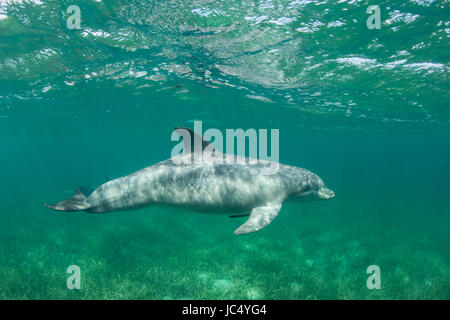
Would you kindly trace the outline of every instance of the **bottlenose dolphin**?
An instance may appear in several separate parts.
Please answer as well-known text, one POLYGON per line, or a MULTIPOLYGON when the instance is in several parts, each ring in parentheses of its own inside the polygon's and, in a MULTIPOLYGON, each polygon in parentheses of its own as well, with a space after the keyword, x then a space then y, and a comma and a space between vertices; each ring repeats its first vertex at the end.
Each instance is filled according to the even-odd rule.
MULTIPOLYGON (((268 175, 260 173, 270 162, 266 160, 259 160, 250 164, 247 158, 220 153, 212 148, 213 153, 203 154, 202 161, 198 162, 192 161, 195 153, 199 151, 189 147, 181 154, 126 176, 105 183, 95 190, 87 197, 78 190, 73 197, 53 205, 45 204, 49 208, 59 211, 84 211, 92 213, 101 213, 119 210, 137 209, 152 204, 176 206, 195 211, 228 215, 232 217, 249 216, 245 223, 235 230, 234 234, 243 234, 257 231, 270 224, 280 211, 282 203, 286 201, 321 199, 332 199, 335 192, 325 187, 324 181, 315 174, 303 168, 280 164, 276 173, 268 175), (230 161, 216 161, 218 155, 230 161)), ((177 127, 177 130, 187 130, 192 138, 201 139, 200 152, 211 146, 208 141, 190 129, 177 127)))

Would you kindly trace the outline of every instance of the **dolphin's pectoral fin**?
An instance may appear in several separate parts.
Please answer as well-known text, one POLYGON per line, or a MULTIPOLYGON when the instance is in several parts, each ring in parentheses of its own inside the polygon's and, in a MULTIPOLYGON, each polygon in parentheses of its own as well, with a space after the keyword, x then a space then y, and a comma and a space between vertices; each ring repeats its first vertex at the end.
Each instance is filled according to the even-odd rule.
POLYGON ((273 219, 277 216, 281 208, 281 204, 277 203, 278 204, 269 204, 265 206, 257 207, 253 208, 251 212, 250 216, 246 222, 233 232, 236 234, 242 234, 254 232, 259 230, 271 223, 273 219))

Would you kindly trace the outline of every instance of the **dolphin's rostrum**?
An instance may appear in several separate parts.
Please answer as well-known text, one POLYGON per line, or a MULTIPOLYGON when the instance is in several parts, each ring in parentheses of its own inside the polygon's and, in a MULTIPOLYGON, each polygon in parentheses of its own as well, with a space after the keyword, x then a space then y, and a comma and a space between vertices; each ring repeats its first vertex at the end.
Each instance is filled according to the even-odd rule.
POLYGON ((234 231, 235 235, 258 231, 269 224, 277 216, 283 202, 288 201, 316 199, 330 199, 334 197, 334 192, 326 187, 321 178, 306 169, 280 164, 277 171, 272 175, 260 174, 270 161, 258 160, 255 164, 246 158, 220 153, 215 149, 213 154, 202 154, 202 161, 193 161, 194 152, 201 152, 209 145, 202 137, 188 128, 176 128, 184 133, 188 132, 194 138, 198 138, 202 141, 200 150, 188 151, 194 148, 185 148, 184 153, 124 177, 112 180, 100 186, 87 197, 78 190, 73 197, 53 205, 45 204, 49 208, 60 211, 83 211, 95 213, 134 209, 153 204, 178 206, 193 211, 198 211, 235 216, 249 215, 247 221, 234 231), (219 156, 225 161, 217 161, 219 156))

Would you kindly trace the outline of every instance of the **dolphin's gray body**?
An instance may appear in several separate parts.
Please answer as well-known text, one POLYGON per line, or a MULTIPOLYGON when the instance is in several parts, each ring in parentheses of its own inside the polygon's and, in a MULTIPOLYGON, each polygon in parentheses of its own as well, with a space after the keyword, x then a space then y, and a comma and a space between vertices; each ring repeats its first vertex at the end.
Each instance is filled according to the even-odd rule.
POLYGON ((211 157, 205 156, 200 163, 192 163, 191 154, 182 154, 129 175, 107 182, 95 190, 90 196, 86 198, 79 190, 72 198, 53 205, 45 205, 52 209, 60 211, 85 211, 95 213, 100 213, 112 211, 134 209, 153 204, 178 206, 195 211, 199 211, 211 213, 226 214, 231 216, 250 215, 247 221, 234 232, 238 234, 247 233, 259 230, 269 224, 277 215, 283 202, 296 199, 300 200, 311 199, 330 199, 334 197, 334 192, 326 188, 322 180, 315 174, 305 169, 279 164, 278 170, 273 174, 261 174, 262 170, 267 169, 268 161, 260 161, 256 164, 249 164, 246 159, 223 154, 229 161, 218 163, 211 157))

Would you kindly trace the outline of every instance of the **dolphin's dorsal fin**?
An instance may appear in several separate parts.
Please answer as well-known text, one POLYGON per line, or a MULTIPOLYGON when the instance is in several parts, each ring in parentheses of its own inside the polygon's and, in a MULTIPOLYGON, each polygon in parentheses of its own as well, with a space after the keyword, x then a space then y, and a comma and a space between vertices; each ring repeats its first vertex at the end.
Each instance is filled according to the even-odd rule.
POLYGON ((264 206, 258 207, 253 208, 251 212, 250 216, 246 222, 234 231, 235 234, 242 234, 254 232, 259 230, 270 224, 273 220, 278 214, 281 208, 280 202, 275 204, 268 204, 264 206))
POLYGON ((209 150, 211 151, 215 150, 212 145, 211 147, 210 143, 206 140, 199 134, 192 130, 192 129, 184 127, 178 127, 174 129, 179 135, 183 137, 184 146, 183 148, 183 152, 188 153, 203 152, 204 149, 209 146, 209 150), (184 140, 188 137, 190 137, 190 140, 184 140), (195 141, 198 141, 196 147, 195 142, 195 141), (195 150, 197 146, 198 150, 195 150))

